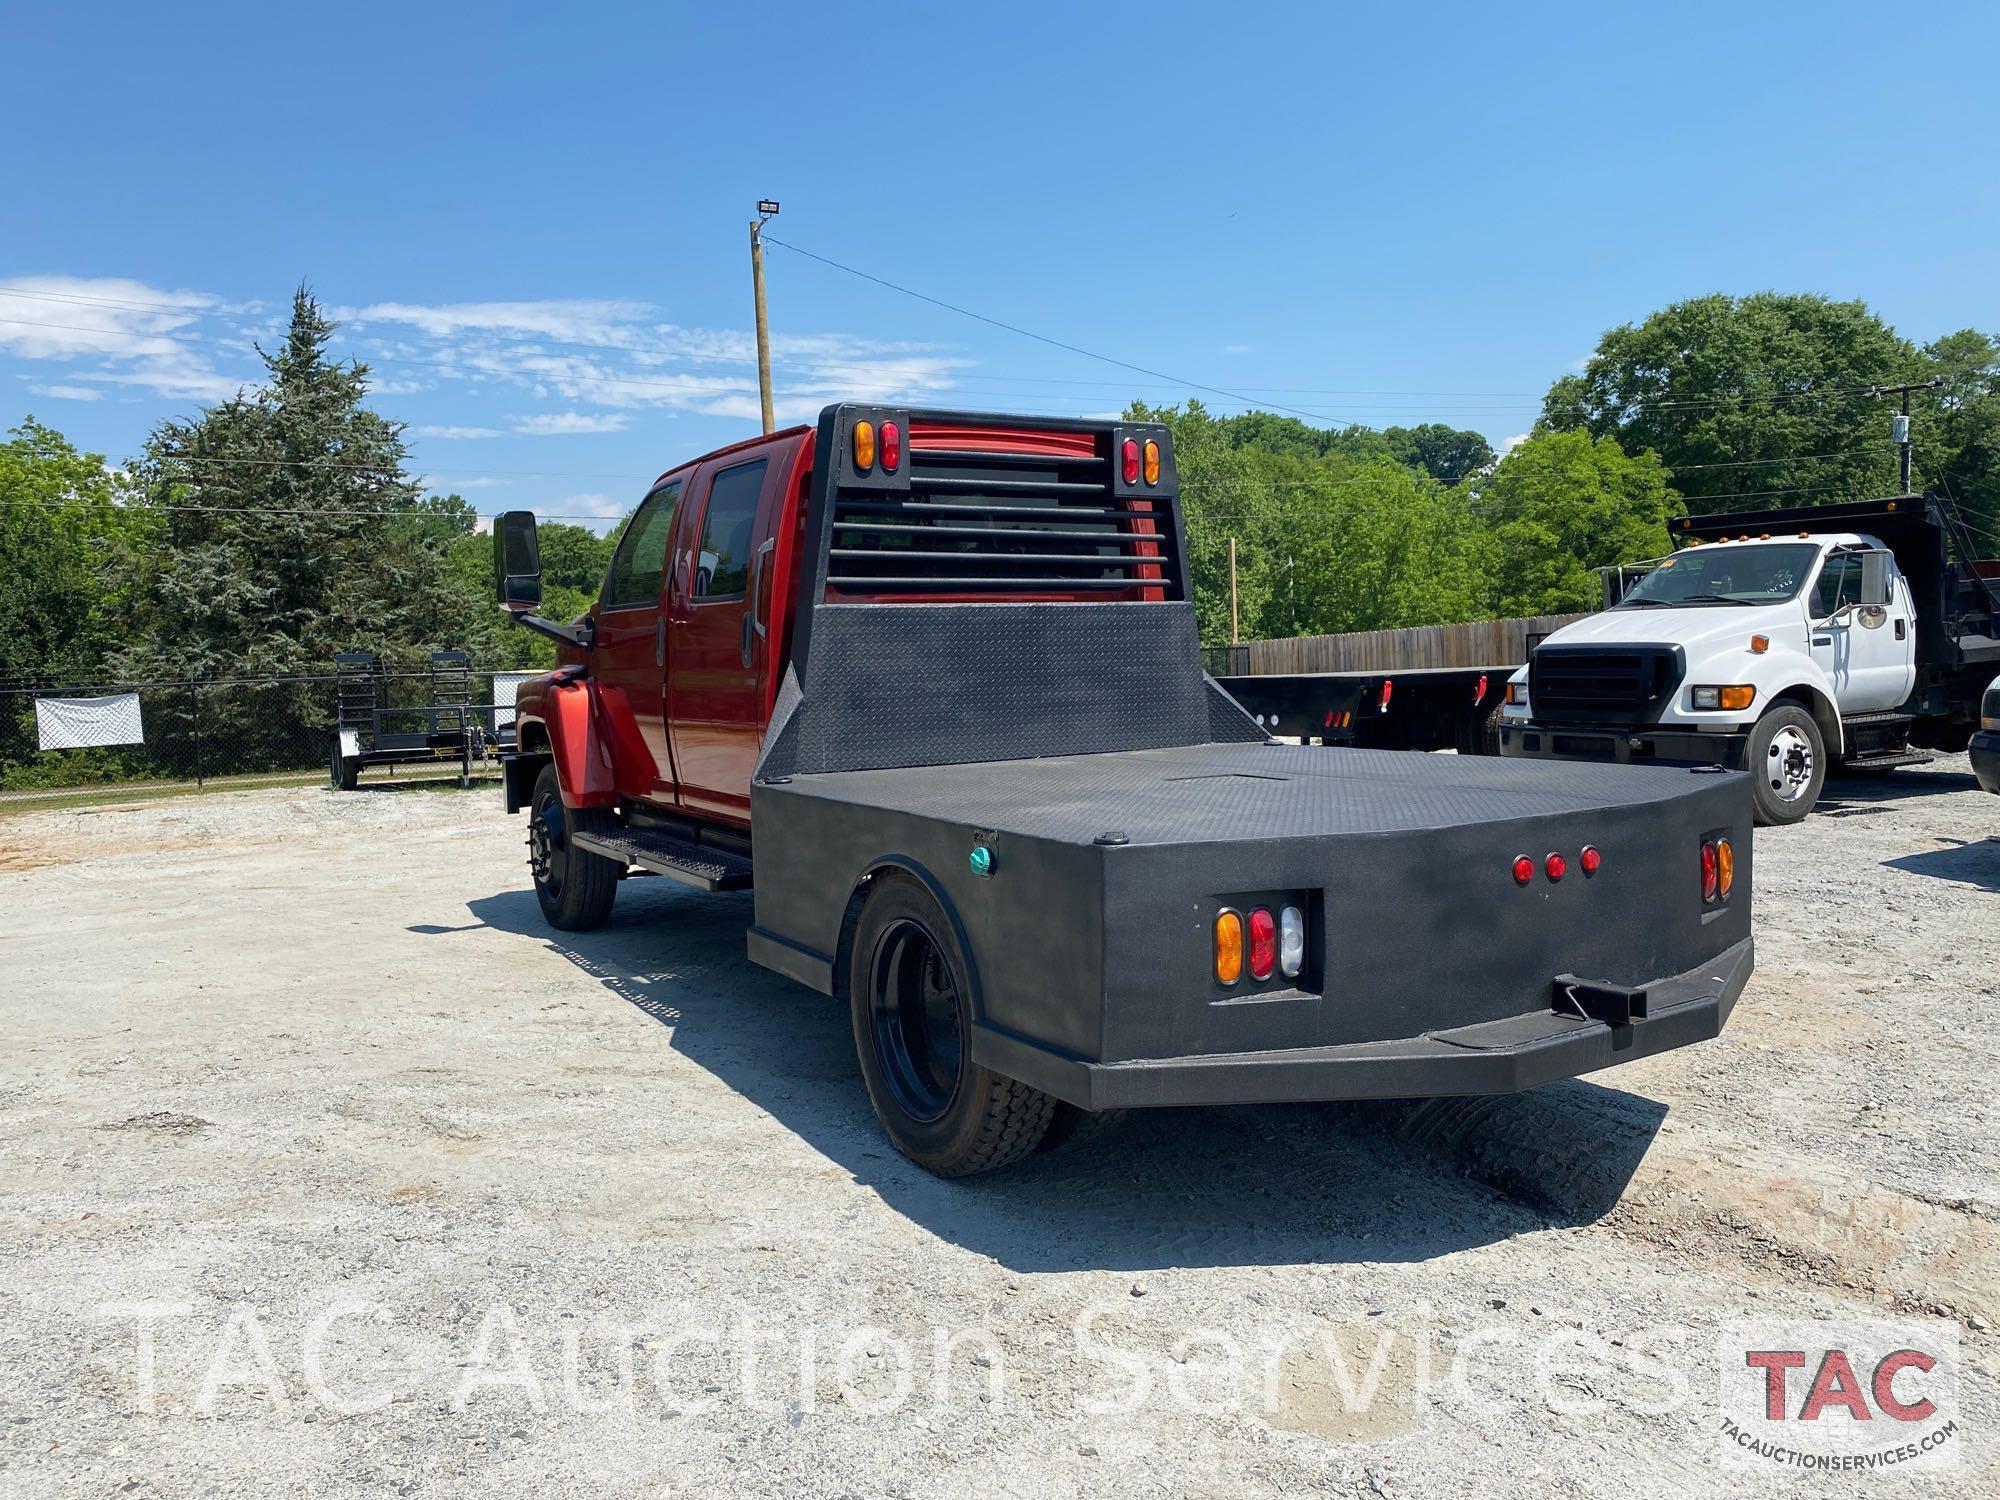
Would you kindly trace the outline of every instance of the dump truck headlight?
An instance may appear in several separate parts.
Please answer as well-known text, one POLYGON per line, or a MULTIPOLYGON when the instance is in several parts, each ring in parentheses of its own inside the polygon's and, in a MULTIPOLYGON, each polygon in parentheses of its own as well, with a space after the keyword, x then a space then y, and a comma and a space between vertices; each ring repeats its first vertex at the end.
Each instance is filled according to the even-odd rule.
POLYGON ((1528 701, 1528 691, 1527 684, 1510 682, 1505 686, 1505 704, 1515 706, 1525 706, 1528 701))

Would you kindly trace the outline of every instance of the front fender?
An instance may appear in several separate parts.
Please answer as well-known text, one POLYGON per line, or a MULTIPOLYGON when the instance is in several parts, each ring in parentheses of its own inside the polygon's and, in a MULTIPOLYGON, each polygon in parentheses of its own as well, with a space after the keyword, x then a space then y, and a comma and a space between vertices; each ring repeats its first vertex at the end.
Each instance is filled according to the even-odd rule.
POLYGON ((612 764, 594 680, 567 670, 521 683, 517 693, 516 711, 522 749, 529 748, 531 724, 538 727, 556 766, 564 805, 574 808, 611 807, 617 800, 612 764))
POLYGON ((1758 690, 1749 719, 1759 718, 1779 701, 1798 701, 1811 712, 1820 725, 1829 753, 1837 757, 1843 749, 1840 715, 1830 681, 1821 665, 1809 655, 1784 642, 1774 642, 1772 650, 1761 654, 1731 652, 1710 655, 1689 664, 1683 686, 1659 722, 1662 727, 1693 728, 1736 723, 1742 716, 1727 712, 1694 711, 1687 707, 1687 686, 1699 683, 1748 683, 1758 690))

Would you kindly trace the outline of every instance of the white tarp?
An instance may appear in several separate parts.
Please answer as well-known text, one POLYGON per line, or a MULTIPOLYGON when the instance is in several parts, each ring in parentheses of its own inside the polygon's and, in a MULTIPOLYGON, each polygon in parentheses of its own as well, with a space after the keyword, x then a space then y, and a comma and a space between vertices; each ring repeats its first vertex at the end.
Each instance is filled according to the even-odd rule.
POLYGON ((515 720, 514 706, 519 684, 542 674, 535 672, 495 672, 493 678, 494 728, 496 732, 513 725, 515 720))
POLYGON ((37 698, 35 704, 40 749, 45 751, 144 743, 139 696, 136 692, 89 698, 37 698))

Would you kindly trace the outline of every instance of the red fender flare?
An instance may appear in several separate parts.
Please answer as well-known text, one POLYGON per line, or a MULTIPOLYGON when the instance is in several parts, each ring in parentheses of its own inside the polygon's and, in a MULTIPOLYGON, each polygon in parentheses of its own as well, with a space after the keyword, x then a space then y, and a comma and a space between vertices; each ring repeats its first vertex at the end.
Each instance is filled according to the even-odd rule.
POLYGON ((578 668, 566 668, 521 684, 517 692, 516 713, 519 732, 525 736, 528 723, 538 724, 546 733, 564 804, 570 808, 615 807, 618 796, 595 683, 578 668))

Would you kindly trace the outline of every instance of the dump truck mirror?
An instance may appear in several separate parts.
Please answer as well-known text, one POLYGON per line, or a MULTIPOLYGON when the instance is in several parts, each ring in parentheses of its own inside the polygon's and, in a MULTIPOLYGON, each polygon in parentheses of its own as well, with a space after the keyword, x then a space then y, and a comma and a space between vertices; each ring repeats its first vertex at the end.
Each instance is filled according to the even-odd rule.
POLYGON ((510 612, 529 613, 540 605, 542 596, 537 523, 532 511, 509 511, 496 518, 493 531, 495 588, 498 602, 510 612))
POLYGON ((1890 602, 1888 567, 1889 553, 1879 550, 1871 550, 1861 554, 1861 579, 1858 603, 1864 608, 1885 608, 1890 602))

